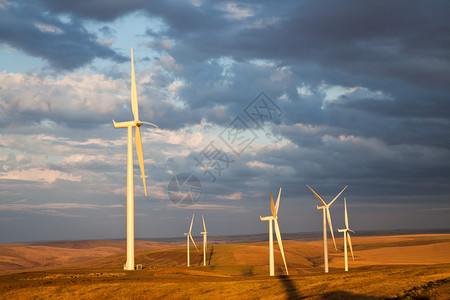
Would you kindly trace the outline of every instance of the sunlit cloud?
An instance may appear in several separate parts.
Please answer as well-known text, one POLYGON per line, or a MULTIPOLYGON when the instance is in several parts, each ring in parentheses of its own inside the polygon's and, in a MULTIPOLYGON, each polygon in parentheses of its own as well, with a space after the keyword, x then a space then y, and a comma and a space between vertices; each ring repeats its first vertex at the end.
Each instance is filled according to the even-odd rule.
POLYGON ((236 192, 234 193, 233 193, 229 195, 221 196, 217 196, 217 198, 222 199, 235 201, 238 200, 242 200, 242 192, 236 192))
POLYGON ((253 11, 250 7, 246 6, 233 2, 228 2, 221 6, 221 9, 227 13, 226 17, 233 19, 237 19, 237 20, 250 17, 254 15, 253 11))
POLYGON ((248 211, 246 208, 237 206, 230 205, 210 204, 198 204, 187 206, 178 206, 174 204, 169 204, 168 207, 173 208, 183 209, 190 210, 211 211, 222 211, 237 212, 242 213, 248 211))
POLYGON ((40 31, 49 33, 60 34, 63 32, 60 28, 47 24, 39 23, 35 23, 35 25, 40 31))
POLYGON ((30 214, 41 214, 54 216, 73 217, 85 217, 85 215, 74 213, 67 212, 68 210, 81 209, 89 209, 87 210, 98 209, 108 207, 113 208, 122 207, 122 205, 105 206, 101 206, 92 204, 74 203, 54 203, 32 204, 27 203, 27 201, 18 201, 18 202, 7 204, 0 204, 0 212, 16 212, 30 214))
POLYGON ((57 180, 61 180, 77 182, 81 181, 81 176, 63 172, 56 170, 44 169, 34 168, 23 170, 14 170, 0 174, 0 179, 16 180, 27 181, 33 181, 40 182, 53 183, 57 180))

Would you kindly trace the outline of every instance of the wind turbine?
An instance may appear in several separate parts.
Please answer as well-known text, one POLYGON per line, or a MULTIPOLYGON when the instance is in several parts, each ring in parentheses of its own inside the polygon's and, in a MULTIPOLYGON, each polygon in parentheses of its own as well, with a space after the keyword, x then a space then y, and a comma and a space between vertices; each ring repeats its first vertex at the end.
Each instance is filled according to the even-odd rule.
POLYGON ((207 240, 207 234, 206 227, 203 215, 202 216, 204 231, 200 233, 203 235, 203 261, 205 267, 206 265, 206 256, 207 240))
POLYGON ((261 221, 269 221, 269 266, 270 276, 274 276, 274 263, 273 240, 273 236, 272 221, 274 221, 277 240, 284 263, 285 268, 286 270, 286 274, 289 275, 283 248, 281 236, 279 228, 277 219, 277 215, 279 207, 279 203, 281 194, 281 187, 280 187, 276 205, 274 205, 273 197, 270 191, 271 201, 271 208, 272 216, 263 217, 259 216, 261 221))
POLYGON ((190 267, 190 245, 189 238, 191 239, 194 245, 198 252, 200 252, 199 251, 195 243, 195 242, 192 237, 191 232, 194 218, 194 214, 193 214, 189 231, 188 233, 184 233, 187 237, 187 267, 190 267))
POLYGON ((328 259, 327 240, 326 223, 326 219, 328 219, 328 222, 333 240, 336 251, 337 250, 332 227, 331 218, 329 210, 329 208, 333 203, 341 194, 347 187, 346 185, 339 194, 328 204, 326 204, 324 200, 308 185, 307 186, 315 195, 321 202, 324 206, 317 206, 317 210, 322 209, 323 211, 323 228, 324 250, 324 257, 325 273, 328 273, 328 259))
POLYGON ((131 96, 132 112, 134 117, 133 121, 120 122, 116 123, 113 119, 114 127, 117 128, 128 128, 127 163, 127 258, 124 270, 135 270, 134 257, 134 181, 133 158, 133 148, 132 129, 134 126, 135 130, 136 150, 139 161, 145 194, 146 197, 147 195, 145 180, 144 164, 142 144, 140 129, 141 125, 146 124, 158 127, 154 124, 140 121, 139 117, 136 86, 133 56, 133 49, 131 49, 131 96))
POLYGON ((354 257, 352 247, 351 240, 349 232, 350 231, 354 233, 354 231, 350 229, 349 228, 348 222, 348 218, 346 202, 346 198, 344 198, 345 216, 345 224, 346 228, 344 229, 338 229, 339 232, 344 232, 344 247, 345 267, 345 271, 348 271, 348 266, 347 247, 347 238, 348 240, 348 241, 352 256, 353 261, 354 259, 354 257))

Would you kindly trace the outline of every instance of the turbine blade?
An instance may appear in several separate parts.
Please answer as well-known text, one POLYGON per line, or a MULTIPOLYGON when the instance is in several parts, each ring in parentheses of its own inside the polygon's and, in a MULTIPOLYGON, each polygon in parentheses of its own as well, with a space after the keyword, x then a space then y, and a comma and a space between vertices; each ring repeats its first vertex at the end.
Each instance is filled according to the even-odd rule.
POLYGON ((191 240, 193 243, 197 251, 199 252, 198 248, 197 247, 193 238, 192 239, 192 235, 189 235, 191 240))
POLYGON ((192 226, 193 226, 194 214, 193 214, 190 226, 189 235, 191 234, 192 226))
POLYGON ((346 203, 346 198, 344 198, 345 215, 345 223, 347 231, 349 229, 348 220, 347 208, 346 203))
POLYGON ((204 228, 204 232, 206 232, 206 227, 203 215, 202 216, 203 224, 204 228))
POLYGON ((326 207, 327 215, 328 222, 332 236, 335 248, 337 251, 337 248, 334 236, 332 225, 331 218, 330 214, 329 209, 330 208, 326 207))
POLYGON ((280 187, 278 196, 277 201, 275 207, 276 216, 278 213, 279 205, 281 193, 281 187, 280 187))
POLYGON ((145 176, 144 161, 143 154, 142 141, 141 136, 140 127, 137 126, 135 129, 135 135, 136 149, 139 162, 140 166, 141 173, 143 181, 145 196, 147 196, 146 184, 145 180, 145 176))
POLYGON ((315 195, 326 207, 326 204, 322 198, 308 185, 307 186, 315 195))
POLYGON ((348 186, 345 186, 339 194, 327 205, 329 206, 337 199, 348 186))
POLYGON ((272 192, 273 191, 270 191, 271 201, 271 211, 274 218, 276 218, 276 213, 273 199, 272 192))
POLYGON ((350 235, 347 231, 348 243, 351 251, 352 257, 353 261, 354 260, 354 256, 352 248, 351 237, 350 239, 350 235))
POLYGON ((150 125, 153 126, 157 128, 160 128, 158 126, 152 123, 148 122, 139 121, 139 123, 144 124, 150 125))
POLYGON ((136 121, 139 120, 139 116, 137 98, 136 84, 135 75, 134 65, 133 54, 133 50, 131 47, 131 65, 132 69, 131 80, 131 98, 132 110, 134 118, 136 121))
POLYGON ((277 219, 274 219, 275 229, 277 240, 283 260, 286 271, 286 274, 289 275, 287 266, 285 256, 283 247, 282 242, 281 236, 278 224, 277 219))

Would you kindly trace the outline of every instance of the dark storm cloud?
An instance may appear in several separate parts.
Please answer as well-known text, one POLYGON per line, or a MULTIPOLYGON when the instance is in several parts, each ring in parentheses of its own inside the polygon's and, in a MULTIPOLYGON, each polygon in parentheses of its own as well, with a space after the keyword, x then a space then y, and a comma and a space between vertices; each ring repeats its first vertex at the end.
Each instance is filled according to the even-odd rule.
POLYGON ((389 144, 415 144, 450 148, 448 140, 441 137, 450 135, 449 108, 449 94, 444 92, 405 85, 401 85, 404 89, 392 90, 393 94, 387 97, 379 99, 358 95, 346 95, 339 97, 334 101, 323 105, 324 95, 315 90, 313 95, 307 96, 301 95, 299 100, 291 102, 284 102, 283 106, 286 125, 298 123, 311 124, 316 126, 325 125, 344 134, 377 138, 389 144))
MULTIPOLYGON (((0 19, 0 24, 17 24, 19 17, 28 21, 17 25, 17 36, 1 29, 0 36, 5 42, 66 69, 74 68, 99 57, 116 60, 116 54, 101 56, 102 51, 113 51, 97 43, 95 34, 86 31, 84 25, 93 22, 98 26, 100 36, 114 37, 114 24, 107 23, 136 11, 147 13, 150 20, 143 43, 151 49, 151 54, 135 55, 141 120, 157 123, 160 129, 143 130, 146 165, 152 192, 151 198, 168 202, 165 188, 171 177, 178 172, 188 172, 198 175, 204 188, 203 204, 216 204, 224 196, 241 192, 241 200, 236 206, 255 214, 255 222, 261 203, 268 203, 268 191, 283 186, 283 211, 296 221, 306 219, 318 202, 305 185, 309 184, 322 195, 333 197, 348 183, 349 187, 345 194, 369 218, 360 221, 359 226, 381 227, 380 222, 368 220, 387 216, 387 204, 398 207, 398 216, 382 226, 417 226, 416 216, 424 216, 413 207, 448 207, 450 111, 449 22, 446 15, 448 4, 442 1, 333 1, 233 2, 159 1, 48 1, 32 3, 45 3, 46 12, 39 6, 15 5, 0 11, 8 20, 0 19), (193 161, 208 143, 209 134, 228 125, 235 118, 245 116, 244 109, 263 90, 283 111, 281 121, 270 125, 269 131, 283 140, 268 142, 264 134, 239 157, 233 156, 234 162, 214 184, 193 161), (53 59, 41 39, 53 46, 61 55, 53 59), (22 41, 28 34, 36 35, 34 48, 22 41), (161 28, 151 28, 153 17, 162 22, 161 28), (154 55, 149 70, 141 62, 154 55), (327 90, 337 86, 343 91, 333 95, 327 90), (67 50, 72 43, 77 44, 73 54, 67 50), (299 207, 311 209, 296 213, 299 207)), ((112 67, 100 73, 108 76, 77 74, 36 84, 34 76, 26 82, 3 79, 0 104, 0 123, 24 137, 16 138, 5 134, 1 142, 13 152, 4 156, 1 167, 12 171, 17 164, 26 169, 47 168, 67 180, 56 179, 57 186, 64 184, 77 190, 76 197, 84 198, 87 189, 92 199, 105 198, 113 191, 115 203, 123 203, 125 191, 125 131, 114 130, 110 120, 128 120, 131 115, 129 104, 129 75, 112 67), (61 161, 32 164, 34 152, 60 156, 61 161), (48 139, 38 143, 34 137, 18 146, 28 133, 38 132, 48 139), (11 126, 28 119, 36 128, 11 126), (83 130, 86 122, 98 130, 83 130), (23 151, 26 155, 15 154, 15 150, 23 151)), ((448 226, 448 220, 443 214, 434 218, 429 212, 430 219, 419 226, 448 226)), ((167 211, 163 201, 155 212, 149 212, 149 220, 159 220, 167 211)), ((237 216, 228 221, 248 230, 237 216)), ((257 125, 248 122, 249 127, 256 129, 257 125)), ((26 199, 34 198, 29 190, 26 199)), ((163 227, 173 228, 175 223, 163 227)))
MULTIPOLYGON (((109 21, 137 10, 144 10, 151 16, 160 17, 167 25, 163 35, 176 41, 176 45, 169 53, 182 63, 187 64, 191 61, 203 61, 211 57, 230 56, 237 60, 244 60, 258 58, 275 60, 287 65, 300 63, 317 64, 324 69, 335 69, 343 71, 350 76, 335 78, 336 85, 362 80, 353 75, 386 78, 395 78, 423 86, 445 88, 449 85, 450 71, 449 55, 450 39, 448 35, 450 25, 447 19, 448 3, 441 1, 388 1, 364 2, 353 0, 342 1, 338 3, 329 0, 313 1, 292 1, 283 3, 239 1, 232 2, 218 1, 196 5, 188 1, 154 1, 146 3, 142 1, 84 1, 66 2, 48 0, 44 2, 51 11, 58 13, 67 13, 78 17, 104 21, 109 21)), ((150 35, 155 36, 154 31, 149 31, 150 35)))
POLYGON ((238 2, 231 9, 226 2, 217 2, 196 7, 187 2, 153 2, 145 8, 150 14, 162 17, 168 25, 167 35, 177 40, 178 50, 174 48, 173 53, 176 58, 193 59, 226 55, 231 56, 238 60, 259 58, 274 59, 286 64, 305 62, 318 64, 325 68, 337 68, 349 73, 379 77, 398 78, 420 85, 443 87, 448 86, 450 65, 448 49, 450 44, 448 36, 450 25, 447 19, 448 3, 440 1, 423 2, 401 1, 379 1, 375 2, 345 1, 339 3, 325 0, 321 1, 296 1, 284 5, 238 2), (247 8, 248 14, 239 14, 239 10, 244 12, 247 8))
MULTIPOLYGON (((448 35, 450 24, 447 19, 448 4, 440 1, 427 2, 381 1, 373 2, 345 1, 338 4, 331 1, 297 1, 288 4, 271 7, 267 5, 241 2, 230 8, 224 3, 204 4, 198 8, 186 2, 181 10, 176 8, 177 2, 151 3, 146 8, 149 14, 161 17, 168 25, 161 37, 175 40, 174 47, 165 50, 184 67, 176 75, 186 78, 190 85, 181 90, 181 94, 192 107, 196 107, 218 103, 231 105, 236 113, 239 102, 246 101, 259 91, 270 89, 270 94, 276 98, 286 93, 294 103, 288 105, 291 116, 287 122, 310 122, 314 124, 324 122, 350 129, 356 133, 384 139, 388 142, 395 142, 395 135, 393 131, 382 129, 399 128, 407 130, 404 134, 400 133, 397 142, 437 143, 442 145, 442 139, 428 138, 424 135, 418 136, 417 132, 438 129, 429 137, 448 133, 450 68, 448 35), (363 86, 375 91, 382 91, 386 96, 386 102, 368 97, 348 99, 340 97, 338 102, 329 105, 326 110, 321 110, 322 102, 319 98, 313 103, 302 102, 296 88, 303 83, 318 86, 324 81, 330 85, 340 85, 346 87, 363 86), (278 82, 271 82, 270 78, 278 67, 261 68, 247 62, 255 58, 272 60, 280 67, 287 66, 292 74, 278 82), (228 56, 237 63, 232 66, 233 78, 224 78, 218 64, 209 60, 228 56), (444 126, 436 128, 436 119, 441 119, 444 126), (360 124, 345 123, 355 118, 359 119, 360 124), (420 129, 425 125, 431 125, 429 129, 420 129), (369 124, 363 117, 376 123, 369 124)), ((149 35, 156 38, 154 31, 149 35)))
POLYGON ((98 30, 105 36, 110 38, 114 36, 115 34, 115 30, 114 30, 107 26, 104 26, 98 30))
POLYGON ((112 60, 118 62, 122 62, 127 60, 127 58, 117 53, 99 42, 94 34, 88 32, 82 24, 75 19, 71 19, 69 23, 63 22, 55 16, 45 12, 42 7, 34 3, 26 3, 19 1, 11 5, 7 5, 0 9, 0 42, 6 43, 17 49, 19 49, 32 56, 40 57, 48 61, 51 66, 56 69, 72 70, 89 63, 96 57, 112 60))
POLYGON ((56 13, 65 13, 74 15, 83 18, 93 19, 103 21, 109 21, 128 13, 136 10, 142 8, 144 1, 142 0, 89 0, 69 1, 47 0, 40 0, 49 9, 56 13))
MULTIPOLYGON (((447 19, 448 4, 441 1, 422 2, 412 1, 388 1, 364 2, 349 0, 337 4, 332 1, 296 1, 279 3, 227 2, 202 3, 197 6, 188 1, 154 1, 147 3, 140 1, 113 1, 106 4, 102 1, 78 1, 71 3, 50 0, 44 2, 48 8, 58 13, 67 13, 82 18, 88 18, 100 21, 112 20, 135 10, 144 10, 151 16, 160 17, 167 26, 160 34, 149 28, 147 32, 154 40, 151 44, 161 51, 167 51, 180 64, 184 66, 176 75, 191 79, 200 78, 201 74, 211 72, 211 66, 204 63, 212 58, 230 57, 239 62, 257 58, 273 60, 281 65, 291 66, 294 73, 294 80, 317 84, 326 78, 327 83, 348 86, 363 86, 390 91, 395 98, 394 104, 383 106, 379 102, 373 103, 375 112, 397 115, 437 111, 443 117, 448 117, 443 111, 449 111, 447 101, 450 75, 449 49, 450 39, 446 33, 450 31, 450 25, 447 19), (431 87, 446 90, 439 97, 425 101, 412 92, 407 93, 407 89, 418 89, 414 86, 422 86, 426 95, 431 87), (171 49, 158 48, 158 39, 170 39, 176 41, 171 49), (408 109, 398 109, 408 102, 408 109)), ((194 107, 207 103, 207 99, 185 89, 186 100, 194 107)), ((278 93, 286 92, 295 99, 295 82, 289 87, 280 87, 278 93)), ((370 98, 367 103, 359 102, 357 106, 371 107, 370 98)), ((216 76, 207 79, 216 83, 220 80, 216 76)), ((198 91, 198 87, 192 83, 192 91, 198 91)), ((216 102, 210 96, 208 102, 216 102)))
MULTIPOLYGON (((437 1, 426 2, 384 1, 371 2, 345 1, 338 4, 332 1, 296 1, 279 4, 246 2, 247 1, 203 3, 197 6, 188 1, 155 1, 147 3, 135 0, 129 4, 125 1, 78 1, 71 3, 47 0, 42 2, 54 13, 67 13, 75 18, 87 18, 99 21, 113 20, 136 10, 146 11, 149 15, 161 18, 166 26, 160 33, 148 28, 147 33, 153 40, 150 45, 160 52, 169 54, 181 68, 166 68, 167 74, 152 77, 153 85, 144 92, 153 97, 151 109, 158 112, 160 125, 173 129, 200 122, 202 118, 223 125, 241 113, 243 108, 259 91, 264 90, 275 99, 285 94, 291 100, 283 103, 285 111, 284 122, 288 124, 302 123, 335 127, 344 133, 377 138, 387 143, 415 143, 449 147, 440 137, 449 133, 449 84, 450 73, 448 32, 450 26, 445 14, 448 3, 437 1), (304 83, 315 89, 323 82, 348 87, 360 86, 384 93, 385 99, 375 99, 365 96, 345 95, 323 108, 325 94, 317 93, 310 98, 298 94, 297 88, 304 83), (184 79, 186 84, 179 89, 179 96, 186 106, 178 107, 162 102, 166 96, 158 92, 160 87, 169 85, 172 75, 184 79), (277 65, 263 66, 248 62, 255 58, 271 60, 277 65), (233 62, 226 75, 218 57, 230 58, 233 62), (163 47, 161 42, 164 38, 173 41, 171 47, 163 47)), ((42 23, 61 29, 61 33, 47 32, 37 29, 35 20, 29 26, 38 37, 57 40, 59 44, 54 47, 32 47, 35 51, 64 68, 72 68, 88 61, 95 56, 90 47, 111 53, 110 49, 93 41, 94 37, 85 31, 80 23, 65 24, 47 14, 37 17, 29 7, 17 5, 8 9, 12 11, 26 13, 42 23), (74 50, 73 55, 53 56, 49 49, 66 54, 64 48, 84 37, 83 49, 74 50), (61 39, 61 35, 68 37, 70 33, 70 40, 61 39)), ((110 34, 109 27, 105 26, 99 31, 110 34)))

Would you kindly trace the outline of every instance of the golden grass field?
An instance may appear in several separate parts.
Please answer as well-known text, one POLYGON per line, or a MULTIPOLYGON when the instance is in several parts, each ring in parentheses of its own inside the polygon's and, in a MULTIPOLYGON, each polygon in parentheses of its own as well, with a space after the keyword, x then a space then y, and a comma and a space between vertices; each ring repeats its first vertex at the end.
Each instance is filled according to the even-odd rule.
POLYGON ((186 267, 186 246, 182 243, 136 241, 136 264, 143 264, 144 270, 124 271, 125 253, 125 242, 104 240, 59 242, 32 244, 0 244, 0 299, 7 299, 173 299, 393 299, 450 299, 450 234, 351 237, 356 261, 349 259, 349 272, 344 272, 343 239, 336 239, 338 250, 329 242, 330 273, 323 274, 323 244, 322 240, 312 241, 288 240, 283 243, 290 275, 286 277, 281 256, 275 244, 275 277, 268 276, 268 243, 222 243, 208 246, 206 267, 202 267, 203 255, 191 247, 191 268, 186 267))

